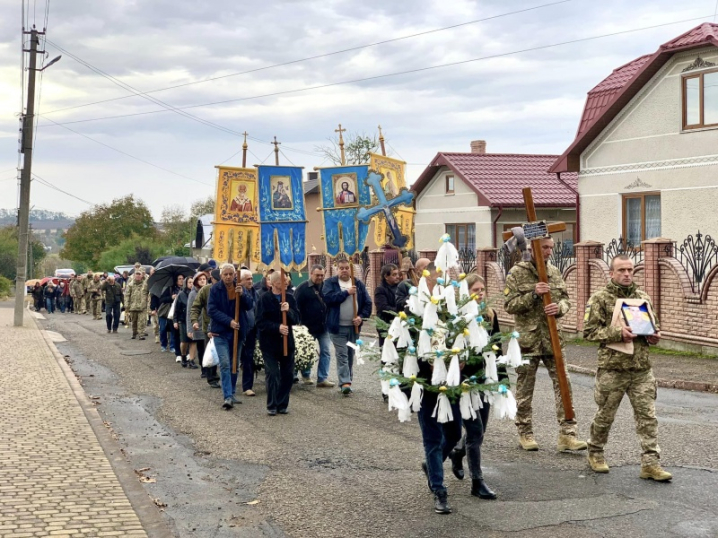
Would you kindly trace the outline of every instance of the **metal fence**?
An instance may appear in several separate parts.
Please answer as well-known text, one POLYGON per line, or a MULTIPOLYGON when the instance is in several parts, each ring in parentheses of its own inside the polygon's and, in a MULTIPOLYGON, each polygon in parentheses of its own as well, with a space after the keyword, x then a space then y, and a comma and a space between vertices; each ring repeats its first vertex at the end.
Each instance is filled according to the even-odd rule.
POLYGON ((558 268, 562 274, 566 269, 576 261, 573 246, 573 241, 568 241, 564 242, 559 240, 555 242, 554 248, 549 260, 551 264, 558 268))
POLYGON ((599 246, 595 247, 595 256, 603 259, 609 266, 613 258, 619 255, 626 255, 637 265, 643 261, 643 252, 640 245, 634 245, 632 242, 624 240, 620 235, 618 239, 613 239, 604 246, 603 247, 599 246))
MULTIPOLYGON (((695 294, 700 292, 706 276, 715 265, 718 264, 718 246, 713 238, 709 235, 702 235, 699 230, 695 236, 691 235, 687 236, 682 242, 673 242, 673 255, 685 270, 690 282, 692 290, 695 294)), ((672 254, 667 249, 666 254, 672 254)), ((670 250, 670 245, 665 248, 670 250)))
POLYGON ((459 255, 459 263, 462 272, 468 274, 476 271, 476 251, 473 249, 461 249, 458 251, 459 255))

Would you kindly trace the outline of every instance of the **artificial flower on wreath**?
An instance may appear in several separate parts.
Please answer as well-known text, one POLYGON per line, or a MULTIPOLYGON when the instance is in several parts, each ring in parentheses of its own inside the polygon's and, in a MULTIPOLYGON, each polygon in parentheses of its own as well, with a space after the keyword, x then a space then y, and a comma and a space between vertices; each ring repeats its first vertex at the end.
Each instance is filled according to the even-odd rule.
MULTIPOLYGON (((296 325, 292 327, 294 333, 295 345, 295 368, 299 371, 303 371, 311 368, 317 360, 319 351, 315 340, 308 331, 306 327, 301 325, 296 325)), ((256 373, 264 368, 264 360, 260 348, 258 338, 253 355, 253 360, 256 373)))
POLYGON ((450 271, 459 268, 457 251, 446 233, 434 264, 442 276, 437 278, 433 291, 429 290, 426 278, 431 274, 425 270, 417 287, 411 287, 406 312, 393 313, 395 317, 390 324, 375 316, 377 329, 387 336, 383 347, 374 351, 358 342, 358 355, 382 362, 378 371, 383 390, 388 396, 389 410, 397 410, 400 422, 408 421, 412 411, 417 413, 421 409, 423 394, 427 391, 439 394, 433 414, 440 423, 455 421, 450 404, 458 401, 462 419, 474 419, 482 405, 482 397, 491 404, 495 418, 515 418, 516 403, 507 378, 499 380, 497 365, 514 368, 525 363, 521 356, 517 332, 488 335, 487 306, 485 302, 478 303, 475 296, 470 296, 464 273, 452 280, 450 271), (419 361, 429 362, 433 367, 430 379, 419 377, 419 361), (476 373, 468 377, 461 374, 463 367, 471 365, 476 373), (501 355, 502 344, 508 342, 506 355, 501 355))

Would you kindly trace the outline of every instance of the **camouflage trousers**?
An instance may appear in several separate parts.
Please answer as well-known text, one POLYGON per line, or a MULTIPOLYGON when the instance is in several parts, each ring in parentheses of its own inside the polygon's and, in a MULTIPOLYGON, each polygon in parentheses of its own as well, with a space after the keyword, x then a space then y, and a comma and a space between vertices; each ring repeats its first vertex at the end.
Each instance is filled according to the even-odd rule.
POLYGON ((102 304, 103 300, 102 297, 96 297, 92 298, 91 302, 93 318, 96 319, 101 319, 102 315, 102 304))
POLYGON ((75 299, 76 303, 75 313, 79 314, 85 314, 87 310, 87 305, 84 294, 80 296, 75 299))
MULTIPOLYGON (((520 434, 533 433, 532 420, 532 402, 536 378, 536 374, 539 364, 543 361, 553 384, 557 420, 560 427, 560 433, 566 435, 577 435, 577 425, 576 420, 566 420, 561 399, 555 361, 552 355, 543 355, 541 356, 530 356, 524 357, 530 363, 516 368, 517 380, 515 395, 517 403, 517 411, 515 422, 520 434)), ((566 377, 568 381, 569 391, 572 392, 567 370, 566 377)))
POLYGON ((84 306, 83 313, 88 313, 92 314, 92 298, 91 293, 88 293, 84 295, 84 306))
POLYGON ((159 320, 157 315, 156 313, 150 316, 154 332, 155 337, 159 338, 160 331, 159 324, 159 320))
POLYGON ((658 424, 655 412, 656 382, 651 369, 640 371, 622 371, 602 369, 597 370, 594 395, 598 408, 590 430, 590 438, 588 442, 588 449, 590 453, 602 453, 617 411, 623 398, 626 393, 633 408, 636 425, 636 431, 640 439, 642 451, 642 466, 658 463, 660 451, 657 441, 657 434, 658 424))

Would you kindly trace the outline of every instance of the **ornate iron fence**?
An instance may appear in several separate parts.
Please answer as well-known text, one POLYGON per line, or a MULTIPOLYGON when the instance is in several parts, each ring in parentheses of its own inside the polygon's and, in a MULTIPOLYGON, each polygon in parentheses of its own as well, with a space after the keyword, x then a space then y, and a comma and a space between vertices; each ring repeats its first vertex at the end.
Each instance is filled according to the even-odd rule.
POLYGON ((401 255, 399 251, 391 249, 387 249, 384 253, 382 265, 390 264, 394 264, 400 267, 401 265, 401 255))
POLYGON ((505 277, 507 275, 512 267, 521 260, 521 255, 518 251, 514 251, 514 253, 509 253, 506 249, 502 248, 497 251, 498 260, 497 260, 504 273, 505 277))
POLYGON ((718 246, 713 238, 709 235, 702 235, 699 230, 695 236, 690 235, 685 238, 682 243, 674 242, 673 247, 673 255, 684 268, 689 279, 694 293, 699 293, 706 276, 714 265, 718 264, 718 246))
POLYGON ((476 271, 476 251, 472 249, 459 249, 459 263, 462 272, 468 274, 476 271))
POLYGON ((628 255, 636 265, 643 261, 643 252, 640 245, 635 245, 629 241, 625 241, 620 235, 618 239, 613 239, 603 247, 599 246, 595 247, 595 257, 601 257, 609 265, 614 257, 618 255, 628 255))
POLYGON ((575 263, 575 256, 572 241, 566 242, 560 241, 556 241, 552 254, 549 260, 551 264, 558 268, 562 274, 571 264, 575 263))

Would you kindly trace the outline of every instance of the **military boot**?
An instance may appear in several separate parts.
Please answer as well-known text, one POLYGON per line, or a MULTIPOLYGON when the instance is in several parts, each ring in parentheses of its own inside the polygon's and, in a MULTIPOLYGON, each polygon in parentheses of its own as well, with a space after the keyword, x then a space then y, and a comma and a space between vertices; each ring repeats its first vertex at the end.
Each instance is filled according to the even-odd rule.
POLYGON ((606 462, 603 453, 588 453, 588 462, 592 470, 597 473, 609 473, 609 467, 606 462))
POLYGON ((650 465, 646 465, 641 467, 640 478, 645 479, 650 479, 661 482, 666 481, 670 481, 672 478, 672 474, 662 469, 662 467, 657 463, 650 465))
POLYGON ((536 451, 540 448, 537 442, 536 442, 532 433, 528 433, 524 434, 520 434, 519 439, 520 447, 527 451, 536 451))
POLYGON ((569 435, 559 434, 558 438, 557 449, 559 452, 572 451, 587 450, 587 443, 583 441, 578 440, 575 435, 569 435))

